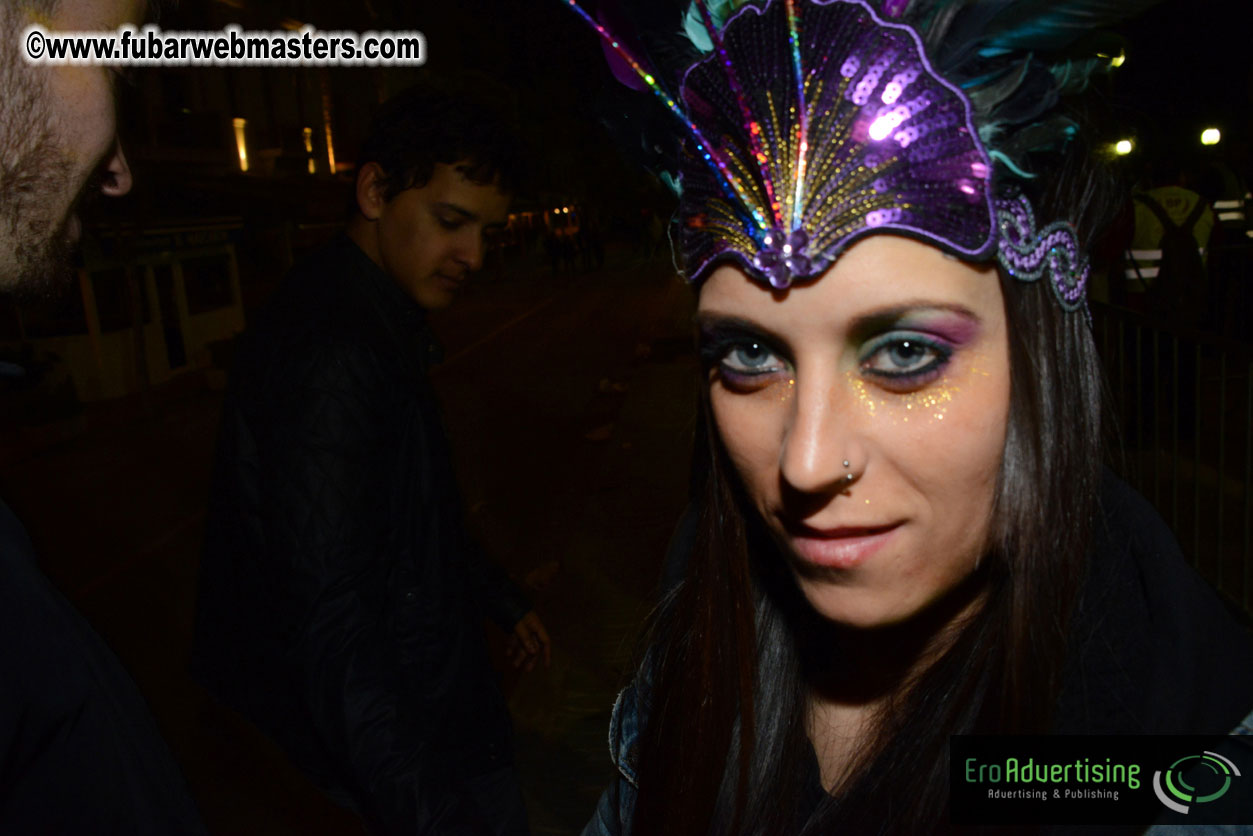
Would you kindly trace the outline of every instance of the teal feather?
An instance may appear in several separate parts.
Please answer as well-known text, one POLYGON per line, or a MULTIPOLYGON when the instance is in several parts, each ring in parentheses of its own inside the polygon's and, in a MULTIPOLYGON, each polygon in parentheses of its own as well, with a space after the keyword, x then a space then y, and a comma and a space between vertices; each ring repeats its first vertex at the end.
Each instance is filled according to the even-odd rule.
MULTIPOLYGON (((689 6, 683 22, 683 34, 703 55, 713 51, 714 45, 705 26, 701 12, 696 2, 692 2, 689 6)), ((752 0, 705 0, 704 4, 715 27, 720 31, 735 13, 749 5, 753 5, 752 0)))
POLYGON ((735 13, 744 7, 753 4, 748 0, 709 0, 706 5, 710 12, 711 16, 717 27, 721 30, 735 13))
POLYGON ((1053 65, 1050 69, 1057 82, 1057 88, 1060 95, 1070 95, 1083 92, 1089 85, 1093 77, 1099 73, 1109 69, 1110 63, 1108 58, 1090 57, 1088 58, 1072 59, 1053 65))
POLYGON ((712 53, 714 47, 712 40, 705 27, 698 7, 693 3, 689 8, 684 20, 684 34, 702 54, 712 53))
POLYGON ((1035 179, 1038 175, 1024 170, 1018 166, 1015 162, 1002 152, 995 150, 991 150, 988 155, 997 162, 1003 165, 1011 171, 1017 176, 1023 179, 1035 179))
POLYGON ((682 192, 681 185, 675 176, 669 171, 663 170, 659 172, 658 177, 669 190, 677 197, 681 196, 682 192))

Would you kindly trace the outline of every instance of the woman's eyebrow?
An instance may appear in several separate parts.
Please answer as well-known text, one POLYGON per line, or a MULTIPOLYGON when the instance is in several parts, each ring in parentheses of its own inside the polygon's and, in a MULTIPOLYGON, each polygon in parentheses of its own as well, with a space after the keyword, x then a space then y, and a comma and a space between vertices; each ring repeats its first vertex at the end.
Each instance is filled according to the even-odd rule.
POLYGON ((919 300, 870 311, 856 316, 851 322, 849 327, 850 333, 861 333, 891 327, 910 317, 944 314, 955 315, 976 325, 982 324, 982 318, 968 307, 954 303, 931 300, 919 300))
POLYGON ((715 311, 698 311, 693 318, 698 328, 703 331, 735 331, 761 337, 766 340, 781 344, 786 344, 786 339, 778 333, 756 322, 736 315, 719 313, 715 311))

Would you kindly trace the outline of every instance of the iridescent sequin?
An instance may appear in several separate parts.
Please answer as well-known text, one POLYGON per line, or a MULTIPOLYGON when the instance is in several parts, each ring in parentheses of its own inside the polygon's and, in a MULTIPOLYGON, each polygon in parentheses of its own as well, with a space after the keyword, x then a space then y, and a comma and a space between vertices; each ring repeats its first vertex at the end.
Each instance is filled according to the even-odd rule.
MULTIPOLYGON (((747 5, 717 28, 703 0, 695 0, 715 49, 686 71, 677 100, 612 35, 573 0, 565 0, 633 70, 684 126, 687 138, 680 167, 682 228, 680 238, 689 280, 699 283, 719 261, 734 260, 751 276, 777 290, 821 275, 848 246, 868 233, 887 232, 908 235, 968 261, 996 257, 1011 276, 1027 282, 1046 276, 1064 310, 1082 309, 1089 268, 1072 225, 1058 221, 1037 232, 1029 200, 1016 191, 993 198, 991 160, 975 129, 970 102, 962 91, 934 71, 914 29, 879 16, 865 0, 765 0, 764 6, 747 5)), ((902 14, 908 3, 884 0, 883 16, 890 19, 902 14)))
POLYGON ((701 281, 715 262, 732 257, 752 275, 775 289, 821 275, 852 242, 872 232, 895 231, 931 243, 965 259, 983 259, 994 253, 996 236, 989 182, 991 164, 973 129, 970 104, 960 90, 932 71, 916 33, 910 27, 882 20, 863 0, 775 0, 762 9, 746 6, 724 26, 715 53, 688 70, 680 93, 687 112, 706 137, 718 137, 716 151, 737 175, 750 203, 724 200, 726 189, 690 149, 681 165, 682 216, 702 215, 702 225, 685 227, 681 239, 691 280, 701 281), (787 260, 773 243, 779 232, 804 233, 808 244, 802 256, 787 260), (753 221, 760 214, 782 218, 763 231, 753 221), (792 196, 791 212, 775 213, 782 195, 792 196))

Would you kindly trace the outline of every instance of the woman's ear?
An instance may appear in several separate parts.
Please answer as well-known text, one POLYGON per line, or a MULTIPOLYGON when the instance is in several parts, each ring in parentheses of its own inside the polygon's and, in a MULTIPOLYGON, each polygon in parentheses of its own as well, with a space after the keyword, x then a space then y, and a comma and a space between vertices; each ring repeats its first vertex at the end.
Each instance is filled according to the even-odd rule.
POLYGON ((356 184, 356 197, 358 208, 364 218, 373 221, 379 218, 387 201, 386 196, 386 174, 378 163, 372 161, 365 164, 358 172, 356 184))

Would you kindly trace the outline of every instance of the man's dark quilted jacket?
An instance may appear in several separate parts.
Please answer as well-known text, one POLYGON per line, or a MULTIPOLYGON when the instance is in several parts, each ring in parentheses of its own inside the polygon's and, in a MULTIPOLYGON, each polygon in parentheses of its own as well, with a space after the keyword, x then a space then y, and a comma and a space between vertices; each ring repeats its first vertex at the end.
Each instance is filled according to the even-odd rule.
POLYGON ((200 583, 194 667, 198 680, 281 743, 295 761, 331 791, 346 792, 374 827, 388 833, 477 833, 457 788, 458 780, 510 764, 510 723, 481 634, 484 613, 508 629, 529 609, 516 587, 475 549, 466 536, 445 437, 426 369, 435 351, 422 310, 347 238, 340 238, 292 271, 265 312, 239 341, 220 431, 200 583))

